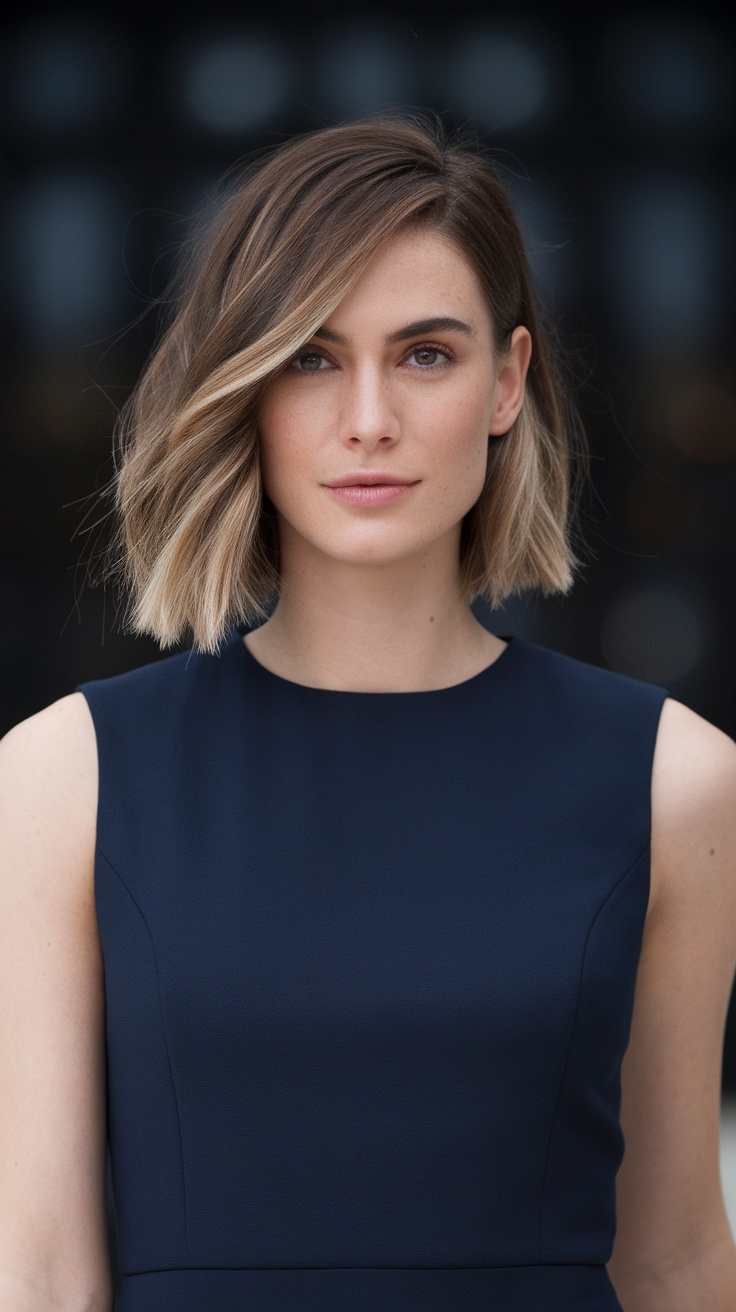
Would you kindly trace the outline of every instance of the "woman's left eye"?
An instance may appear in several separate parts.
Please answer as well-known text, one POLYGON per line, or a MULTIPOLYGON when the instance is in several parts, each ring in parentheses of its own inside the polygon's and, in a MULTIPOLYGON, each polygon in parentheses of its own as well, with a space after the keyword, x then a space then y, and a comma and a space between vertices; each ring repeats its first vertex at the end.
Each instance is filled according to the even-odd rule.
POLYGON ((450 362, 450 357, 449 352, 441 348, 428 345, 424 345, 413 348, 407 358, 416 357, 419 367, 426 371, 450 362))

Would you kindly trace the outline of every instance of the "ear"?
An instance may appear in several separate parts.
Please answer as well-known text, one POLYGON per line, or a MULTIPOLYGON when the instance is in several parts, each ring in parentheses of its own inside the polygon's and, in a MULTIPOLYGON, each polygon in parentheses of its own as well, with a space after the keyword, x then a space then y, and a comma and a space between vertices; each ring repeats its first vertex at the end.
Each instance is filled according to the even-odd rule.
POLYGON ((517 326, 512 334, 509 347, 500 360, 494 388, 491 415, 489 425, 489 436, 503 435, 509 431, 517 417, 523 404, 526 378, 532 354, 532 340, 528 329, 523 326, 517 326))

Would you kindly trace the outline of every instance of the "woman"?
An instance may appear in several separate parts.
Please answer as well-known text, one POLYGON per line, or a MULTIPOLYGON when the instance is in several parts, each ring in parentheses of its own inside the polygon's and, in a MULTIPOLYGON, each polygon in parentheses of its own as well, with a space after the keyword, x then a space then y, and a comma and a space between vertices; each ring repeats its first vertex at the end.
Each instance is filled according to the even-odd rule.
POLYGON ((123 419, 116 482, 122 568, 133 600, 132 626, 169 646, 191 631, 192 648, 116 677, 89 682, 13 728, 3 741, 0 1284, 3 1309, 110 1309, 112 1297, 105 1231, 104 1144, 109 1139, 119 1238, 121 1312, 532 1309, 536 1312, 726 1312, 736 1306, 736 1256, 719 1182, 719 1094, 724 1021, 736 957, 736 747, 729 737, 657 688, 480 626, 468 605, 480 593, 497 605, 514 590, 568 591, 578 562, 570 544, 569 484, 575 434, 534 299, 519 230, 501 181, 485 158, 421 117, 402 116, 331 128, 291 140, 250 169, 222 210, 123 419))

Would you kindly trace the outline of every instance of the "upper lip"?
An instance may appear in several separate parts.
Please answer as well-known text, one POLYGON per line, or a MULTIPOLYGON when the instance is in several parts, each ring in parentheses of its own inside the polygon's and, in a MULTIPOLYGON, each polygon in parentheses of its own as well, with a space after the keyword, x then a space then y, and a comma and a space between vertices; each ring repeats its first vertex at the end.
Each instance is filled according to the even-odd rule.
POLYGON ((375 472, 364 472, 358 471, 330 481, 326 486, 335 487, 387 484, 408 484, 418 481, 400 477, 389 473, 375 472))

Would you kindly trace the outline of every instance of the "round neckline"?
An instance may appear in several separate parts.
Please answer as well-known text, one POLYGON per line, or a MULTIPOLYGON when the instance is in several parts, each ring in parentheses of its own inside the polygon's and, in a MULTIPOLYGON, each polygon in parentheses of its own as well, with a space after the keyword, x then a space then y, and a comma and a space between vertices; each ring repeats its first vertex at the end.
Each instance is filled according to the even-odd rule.
POLYGON ((434 689, 402 690, 393 691, 381 690, 357 690, 326 688, 300 683, 271 671, 254 656, 243 640, 245 634, 251 630, 235 627, 231 636, 231 645, 240 648, 245 664, 254 672, 272 685, 310 695, 321 695, 327 698, 347 699, 370 698, 394 698, 417 699, 423 697, 435 698, 450 694, 456 694, 462 690, 473 687, 487 680, 496 667, 505 663, 510 652, 519 649, 520 639, 515 635, 494 634, 508 644, 492 662, 475 674, 454 684, 434 689))

